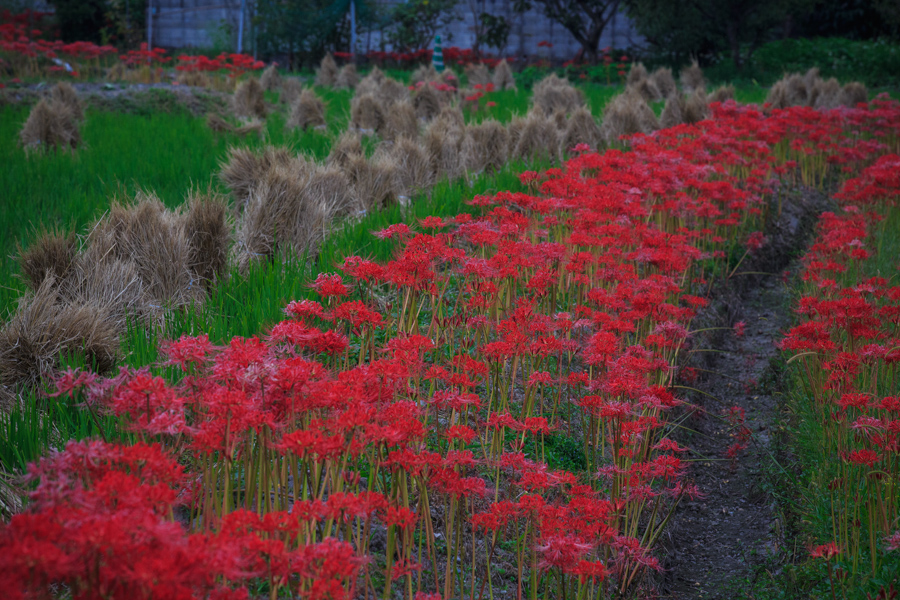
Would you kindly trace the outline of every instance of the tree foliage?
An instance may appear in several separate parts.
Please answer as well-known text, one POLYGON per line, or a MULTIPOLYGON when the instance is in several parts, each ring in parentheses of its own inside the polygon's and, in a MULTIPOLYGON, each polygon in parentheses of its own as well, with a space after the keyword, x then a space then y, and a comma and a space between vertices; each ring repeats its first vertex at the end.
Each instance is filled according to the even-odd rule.
MULTIPOLYGON (((350 0, 258 0, 254 25, 257 29, 257 42, 262 55, 288 54, 291 63, 306 62, 311 64, 318 61, 329 49, 348 50, 350 26, 348 17, 350 0)), ((372 3, 355 0, 357 21, 362 27, 371 26, 379 17, 372 3)))
MULTIPOLYGON (((623 0, 534 0, 543 10, 546 16, 566 28, 581 45, 584 56, 593 62, 597 60, 599 40, 608 25, 621 6, 623 0)), ((517 0, 516 4, 517 10, 529 7, 530 0, 517 0)))
POLYGON ((84 41, 101 42, 101 30, 104 25, 104 16, 107 8, 105 0, 53 0, 56 18, 59 24, 61 39, 67 42, 84 41))
POLYGON ((685 62, 691 57, 703 59, 727 51, 738 71, 759 46, 777 35, 784 35, 795 17, 804 13, 812 4, 814 0, 688 0, 676 3, 666 0, 626 0, 627 12, 652 49, 668 56, 674 62, 685 62))
POLYGON ((391 20, 392 24, 387 34, 387 38, 395 51, 403 52, 420 50, 428 46, 440 28, 444 27, 457 18, 454 10, 458 0, 410 0, 397 4, 391 14, 391 20))

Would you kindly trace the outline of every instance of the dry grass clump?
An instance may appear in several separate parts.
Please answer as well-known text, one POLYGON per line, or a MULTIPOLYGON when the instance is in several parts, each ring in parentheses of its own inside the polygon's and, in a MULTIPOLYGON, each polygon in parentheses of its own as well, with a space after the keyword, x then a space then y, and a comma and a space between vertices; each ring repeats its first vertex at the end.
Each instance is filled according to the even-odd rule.
POLYGON ((680 79, 682 87, 686 93, 690 93, 697 89, 705 87, 705 79, 703 73, 696 60, 694 60, 689 66, 683 67, 680 73, 680 79))
POLYGON ((648 78, 643 78, 633 85, 627 87, 626 89, 632 89, 643 97, 648 102, 656 101, 664 97, 661 92, 654 82, 654 81, 648 78))
POLYGON ((293 105, 294 103, 300 95, 303 89, 302 83, 297 78, 285 78, 282 82, 279 97, 280 102, 287 104, 289 106, 293 105))
POLYGON ((650 80, 654 83, 660 94, 660 98, 668 98, 671 94, 677 90, 676 83, 670 68, 660 67, 655 70, 650 76, 650 80))
POLYGON ((260 83, 263 89, 267 91, 275 91, 281 88, 282 82, 282 78, 275 65, 273 64, 266 68, 263 72, 260 78, 260 83))
POLYGON ((459 84, 459 78, 457 74, 449 67, 445 67, 445 69, 441 72, 440 77, 440 82, 453 86, 458 88, 459 84))
POLYGON ((730 85, 723 85, 715 89, 709 96, 709 103, 716 102, 723 103, 729 100, 735 100, 735 90, 734 86, 729 84, 730 85))
POLYGON ((348 63, 341 68, 335 81, 334 87, 340 89, 354 89, 357 85, 359 81, 359 77, 356 67, 353 63, 348 63))
POLYGON ((667 97, 666 102, 660 117, 660 128, 670 128, 684 123, 683 108, 684 101, 682 95, 676 92, 671 94, 667 97))
POLYGON ((0 330, 0 385, 16 392, 37 387, 43 379, 58 368, 60 356, 80 355, 100 372, 110 371, 115 364, 119 349, 119 333, 106 309, 96 304, 90 303, 76 305, 67 303, 60 297, 55 277, 51 276, 46 278, 35 292, 21 298, 17 309, 10 320, 0 330))
POLYGON ((257 119, 253 119, 233 128, 233 133, 240 137, 244 137, 252 133, 254 133, 261 137, 263 136, 265 125, 264 121, 257 119))
POLYGON ((326 165, 333 166, 345 167, 349 162, 351 157, 365 155, 360 135, 356 132, 351 130, 345 130, 332 145, 330 152, 326 160, 326 165))
POLYGON ((432 122, 426 130, 423 139, 423 143, 428 155, 435 181, 445 177, 452 180, 462 177, 465 173, 465 166, 462 159, 461 148, 464 135, 464 126, 457 126, 451 118, 443 113, 432 122))
POLYGON ((244 270, 254 261, 273 258, 277 252, 286 259, 294 259, 306 252, 314 252, 325 235, 336 216, 349 213, 358 206, 347 177, 340 169, 306 163, 306 168, 297 169, 278 166, 269 170, 251 193, 237 230, 237 264, 244 270))
POLYGON ((125 80, 127 70, 123 61, 116 61, 113 66, 106 70, 105 75, 106 80, 112 82, 117 82, 125 80))
POLYGON ((81 121, 84 117, 84 108, 82 102, 73 86, 67 82, 59 82, 51 89, 51 98, 52 102, 59 103, 66 106, 70 111, 76 121, 81 121))
POLYGON ((242 137, 254 133, 261 135, 265 126, 264 121, 256 119, 247 122, 237 126, 232 124, 220 115, 213 113, 207 115, 206 123, 210 130, 216 133, 232 133, 242 137))
POLYGON ((415 193, 430 188, 433 184, 433 172, 431 160, 426 150, 417 139, 404 136, 395 141, 388 153, 396 164, 396 178, 400 194, 410 197, 415 193))
POLYGON ((765 103, 769 109, 783 109, 790 106, 786 79, 782 79, 774 83, 767 95, 765 103))
POLYGON ((561 142, 561 149, 563 153, 568 153, 579 144, 586 144, 592 148, 596 148, 602 139, 600 128, 590 111, 583 107, 573 112, 569 120, 561 142))
POLYGON ((286 129, 298 129, 305 130, 311 127, 318 127, 326 125, 325 112, 325 103, 310 89, 304 89, 296 101, 291 107, 291 111, 288 119, 285 125, 286 129))
POLYGON ((249 196, 252 190, 263 178, 268 171, 277 166, 288 168, 295 160, 290 151, 283 147, 268 146, 261 152, 255 152, 247 148, 229 147, 227 159, 220 166, 219 177, 231 191, 238 209, 240 209, 249 196))
POLYGON ((854 107, 860 103, 864 103, 868 101, 868 92, 866 86, 858 82, 850 82, 844 85, 839 96, 839 104, 848 107, 854 107))
POLYGON ((194 71, 182 71, 178 73, 175 81, 180 85, 192 87, 197 87, 208 88, 212 85, 210 80, 206 73, 194 71))
POLYGON ((385 152, 378 150, 372 159, 368 159, 362 154, 351 154, 342 168, 347 175, 353 189, 355 198, 365 210, 379 210, 394 203, 400 194, 398 180, 398 168, 395 159, 385 152))
POLYGON ((489 119, 479 124, 466 127, 466 139, 463 144, 465 164, 468 169, 474 172, 486 171, 495 172, 499 170, 506 164, 509 151, 509 133, 505 127, 495 120, 489 119))
POLYGON ((626 82, 626 87, 631 87, 635 86, 643 81, 648 79, 649 74, 645 66, 640 62, 633 62, 627 75, 626 82))
POLYGON ((491 74, 487 66, 482 63, 466 65, 465 72, 469 86, 473 87, 476 85, 480 85, 484 86, 492 82, 491 74))
POLYGON ((461 109, 457 106, 444 106, 441 111, 436 120, 435 127, 449 129, 457 129, 461 131, 465 125, 465 119, 461 109))
POLYGON ((785 88, 786 100, 789 106, 804 106, 808 105, 809 95, 804 77, 798 74, 788 75, 785 81, 785 88))
POLYGON ((73 150, 77 148, 81 140, 77 119, 68 105, 52 100, 40 100, 31 110, 28 117, 19 134, 20 142, 26 151, 53 149, 54 150, 73 150))
POLYGON ((416 116, 427 121, 431 120, 439 114, 444 103, 441 93, 432 85, 427 83, 419 87, 413 97, 413 103, 415 110, 416 116))
POLYGON ((184 216, 168 210, 153 193, 139 192, 130 204, 114 202, 107 216, 98 223, 92 234, 91 245, 97 240, 109 247, 110 257, 135 264, 145 293, 159 306, 179 307, 202 301, 204 297, 204 289, 191 267, 191 233, 186 229, 184 216))
POLYGON ((360 96, 368 93, 374 95, 378 92, 382 82, 386 79, 386 75, 376 66, 364 77, 359 82, 356 87, 355 95, 360 96))
POLYGON ((821 79, 819 67, 811 67, 803 76, 804 82, 808 90, 812 90, 821 79))
POLYGON ((331 53, 327 53, 320 63, 320 67, 316 71, 315 84, 326 87, 333 87, 336 83, 339 72, 338 67, 331 53))
POLYGON ((402 83, 392 78, 385 78, 381 83, 375 95, 387 108, 394 104, 406 101, 410 96, 408 87, 402 83))
POLYGON ((818 69, 812 68, 803 75, 795 74, 788 74, 772 86, 766 99, 767 110, 782 109, 792 106, 809 106, 820 110, 836 108, 840 106, 855 107, 858 103, 867 101, 869 95, 864 85, 857 82, 850 82, 842 87, 834 77, 824 81, 819 75, 818 69))
POLYGON ((227 218, 228 207, 225 199, 209 190, 206 194, 191 192, 187 202, 187 210, 184 216, 184 225, 188 238, 189 250, 188 265, 192 272, 196 274, 208 293, 215 282, 226 274, 228 254, 231 238, 231 230, 227 218))
POLYGON ((555 160, 559 158, 559 133, 555 121, 536 111, 532 111, 526 116, 517 137, 515 145, 511 150, 510 157, 514 159, 523 159, 529 161, 542 160, 555 160))
POLYGON ((505 58, 496 65, 493 73, 492 82, 496 90, 505 90, 507 89, 516 90, 515 78, 509 65, 505 58))
POLYGON ((125 330, 128 318, 136 317, 160 325, 164 307, 179 307, 203 301, 210 285, 225 274, 230 236, 225 201, 211 193, 191 195, 183 211, 169 211, 153 193, 139 192, 131 201, 124 203, 114 201, 110 211, 91 228, 80 252, 77 236, 56 231, 43 231, 31 247, 18 253, 24 277, 34 291, 21 300, 18 310, 0 332, 0 383, 19 389, 35 385, 55 369, 60 355, 81 354, 100 371, 109 370, 115 364, 119 337, 125 330))
POLYGON ((47 277, 53 277, 58 280, 64 278, 70 269, 78 253, 78 240, 74 231, 66 232, 58 228, 44 228, 37 231, 34 241, 26 248, 18 247, 17 258, 22 276, 32 291, 36 291, 47 277))
POLYGON ((428 63, 427 65, 423 64, 414 69, 411 75, 411 83, 414 85, 420 83, 428 83, 440 80, 440 75, 432 63, 428 63))
POLYGON ((686 97, 682 110, 685 124, 693 124, 709 118, 711 114, 706 94, 703 88, 696 88, 693 92, 686 97))
POLYGON ((546 115, 551 115, 561 109, 567 114, 584 105, 583 94, 569 83, 567 79, 561 78, 552 73, 534 86, 532 104, 546 115))
POLYGON ((659 123, 654 113, 641 95, 631 89, 615 97, 605 106, 601 127, 601 137, 608 144, 618 143, 620 136, 641 133, 648 134, 659 128, 659 123))
POLYGON ((819 80, 814 83, 810 95, 810 101, 812 106, 818 110, 824 110, 837 108, 840 104, 840 96, 842 88, 837 79, 833 78, 826 80, 819 80))
POLYGON ((416 138, 418 135, 418 120, 416 114, 416 110, 412 103, 408 101, 402 101, 394 104, 387 110, 381 125, 376 131, 380 137, 384 140, 392 141, 403 137, 416 138))
POLYGON ((233 125, 220 115, 215 113, 209 113, 207 116, 206 123, 208 128, 215 133, 221 133, 230 132, 234 129, 233 125))
POLYGON ((559 132, 565 132, 568 126, 568 121, 566 112, 562 109, 558 109, 550 117, 559 132))
POLYGON ((374 131, 384 126, 385 116, 382 105, 374 95, 366 93, 362 95, 358 95, 353 98, 351 102, 351 124, 358 129, 366 131, 374 131))
POLYGON ((235 115, 240 118, 265 118, 267 114, 267 109, 265 104, 263 87, 256 78, 250 78, 239 84, 235 90, 232 100, 232 104, 235 115))

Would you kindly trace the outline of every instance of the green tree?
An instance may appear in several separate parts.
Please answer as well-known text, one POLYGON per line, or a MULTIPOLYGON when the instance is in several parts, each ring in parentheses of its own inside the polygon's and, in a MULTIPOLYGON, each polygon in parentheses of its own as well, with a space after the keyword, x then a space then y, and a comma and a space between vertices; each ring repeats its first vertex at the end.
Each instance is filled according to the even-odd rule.
POLYGON ((56 18, 60 27, 60 35, 62 40, 67 42, 84 41, 101 42, 101 30, 104 26, 104 17, 108 6, 104 0, 53 0, 56 18))
POLYGON ((747 60, 759 46, 777 35, 785 35, 794 16, 803 13, 812 4, 811 0, 687 0, 683 2, 672 2, 668 0, 626 0, 627 12, 640 32, 654 49, 683 61, 688 56, 698 57, 722 51, 729 52, 736 70, 740 71, 747 60))
MULTIPOLYGON (((302 62, 313 65, 329 50, 349 50, 349 0, 257 0, 254 21, 258 46, 262 56, 287 55, 292 67, 302 62)), ((370 26, 377 17, 371 3, 355 0, 357 21, 362 28, 370 26)))
POLYGON ((454 11, 458 0, 410 0, 396 5, 391 14, 392 24, 387 35, 388 40, 396 51, 404 52, 420 50, 428 47, 439 29, 445 27, 457 18, 454 11))
MULTIPOLYGON (((596 62, 598 55, 598 47, 601 36, 622 4, 622 0, 535 0, 547 17, 559 23, 568 30, 577 41, 581 44, 583 56, 592 62, 596 62)), ((517 11, 522 11, 530 6, 530 0, 517 0, 516 5, 517 11)))
POLYGON ((511 28, 509 21, 504 17, 490 13, 487 6, 488 0, 467 0, 465 4, 467 9, 473 20, 474 43, 472 48, 476 55, 480 54, 483 46, 494 48, 501 53, 506 46, 511 28))

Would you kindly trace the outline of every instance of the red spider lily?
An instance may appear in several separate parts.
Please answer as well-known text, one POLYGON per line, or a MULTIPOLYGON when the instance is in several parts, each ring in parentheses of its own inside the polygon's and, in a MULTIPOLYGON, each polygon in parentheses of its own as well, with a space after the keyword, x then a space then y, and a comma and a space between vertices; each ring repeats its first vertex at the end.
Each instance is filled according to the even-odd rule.
POLYGON ((826 544, 820 545, 810 549, 810 558, 820 558, 828 561, 841 554, 841 548, 834 542, 830 542, 826 544))

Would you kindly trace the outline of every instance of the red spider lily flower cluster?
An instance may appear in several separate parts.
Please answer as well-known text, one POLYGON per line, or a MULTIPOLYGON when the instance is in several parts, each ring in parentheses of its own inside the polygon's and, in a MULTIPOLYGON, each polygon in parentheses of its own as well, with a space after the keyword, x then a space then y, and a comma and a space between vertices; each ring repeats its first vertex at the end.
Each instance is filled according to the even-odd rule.
MULTIPOLYGON (((558 592, 581 598, 605 597, 610 585, 627 594, 647 570, 660 568, 653 550, 680 498, 702 496, 690 481, 667 416, 680 404, 669 387, 695 311, 707 302, 687 286, 721 271, 725 251, 759 229, 776 179, 799 177, 781 154, 798 130, 793 120, 824 129, 839 125, 857 144, 895 104, 837 112, 822 124, 800 110, 769 115, 731 103, 715 106, 715 119, 631 139, 631 151, 583 152, 559 168, 523 175, 530 193, 501 192, 472 198, 473 213, 392 226, 373 234, 394 248, 393 259, 380 263, 352 255, 310 284, 309 297, 288 303, 284 319, 260 336, 213 344, 206 336, 186 337, 163 344, 161 366, 183 372, 172 382, 153 371, 124 369, 111 379, 74 371, 59 376, 56 393, 119 417, 139 443, 128 446, 85 441, 33 467, 35 502, 0 531, 0 584, 19 596, 42 594, 61 582, 80 597, 248 597, 250 586, 312 598, 348 598, 368 594, 378 580, 382 596, 453 598, 492 586, 492 561, 511 541, 519 595, 558 592), (582 467, 573 472, 550 463, 546 446, 560 436, 575 439, 582 467), (486 568, 462 569, 478 561, 486 568)), ((852 168, 863 161, 851 152, 855 143, 835 138, 831 165, 852 168)), ((884 421, 859 421, 870 438, 890 440, 884 421)), ((874 327, 866 313, 833 307, 860 326, 874 327)), ((851 395, 844 400, 850 417, 872 403, 851 395)), ((739 442, 744 442, 741 415, 733 416, 739 442)), ((847 454, 847 465, 872 457, 847 454)), ((867 356, 888 358, 867 346, 867 356)))
POLYGON ((25 76, 32 76, 47 72, 59 73, 75 77, 79 77, 79 71, 86 71, 88 67, 99 68, 99 60, 103 57, 115 55, 116 50, 113 46, 95 44, 91 42, 79 42, 65 43, 59 40, 42 39, 43 32, 39 29, 32 29, 29 23, 33 23, 40 27, 41 21, 48 14, 34 11, 26 11, 20 14, 12 14, 4 10, 0 15, 0 52, 8 53, 10 66, 13 72, 25 76))
MULTIPOLYGON (((833 468, 827 471, 834 540, 814 549, 810 555, 828 560, 841 556, 856 563, 866 553, 871 561, 871 572, 874 576, 885 552, 895 549, 898 500, 890 491, 896 484, 893 475, 900 466, 900 397, 897 393, 895 376, 900 357, 900 288, 884 277, 867 275, 869 263, 878 259, 879 235, 892 235, 878 226, 880 221, 896 211, 900 194, 900 156, 888 153, 843 183, 836 197, 843 203, 841 212, 823 214, 818 223, 817 237, 804 258, 805 293, 797 302, 800 323, 788 331, 780 345, 799 365, 810 396, 810 409, 822 425, 822 448, 834 457, 833 468)), ((890 128, 898 124, 885 102, 875 110, 890 128)), ((882 134, 882 146, 897 145, 882 134)), ((892 256, 895 269, 900 263, 892 256)))
POLYGON ((471 64, 482 63, 493 69, 499 63, 504 60, 511 64, 516 60, 516 57, 500 57, 487 53, 481 51, 477 52, 473 49, 450 46, 442 49, 445 64, 452 65, 465 66, 471 64))
MULTIPOLYGON (((371 51, 365 54, 365 58, 369 61, 380 66, 391 65, 399 67, 410 67, 419 64, 425 64, 430 63, 432 59, 433 51, 429 49, 421 49, 414 51, 407 52, 385 51, 371 51)), ((444 49, 444 55, 446 61, 446 49, 444 49)))
POLYGON ((165 56, 167 52, 164 48, 158 47, 152 49, 148 49, 148 44, 144 41, 137 50, 131 50, 119 57, 122 62, 129 67, 137 67, 142 65, 146 65, 150 66, 154 65, 158 66, 169 62, 173 58, 165 56))

